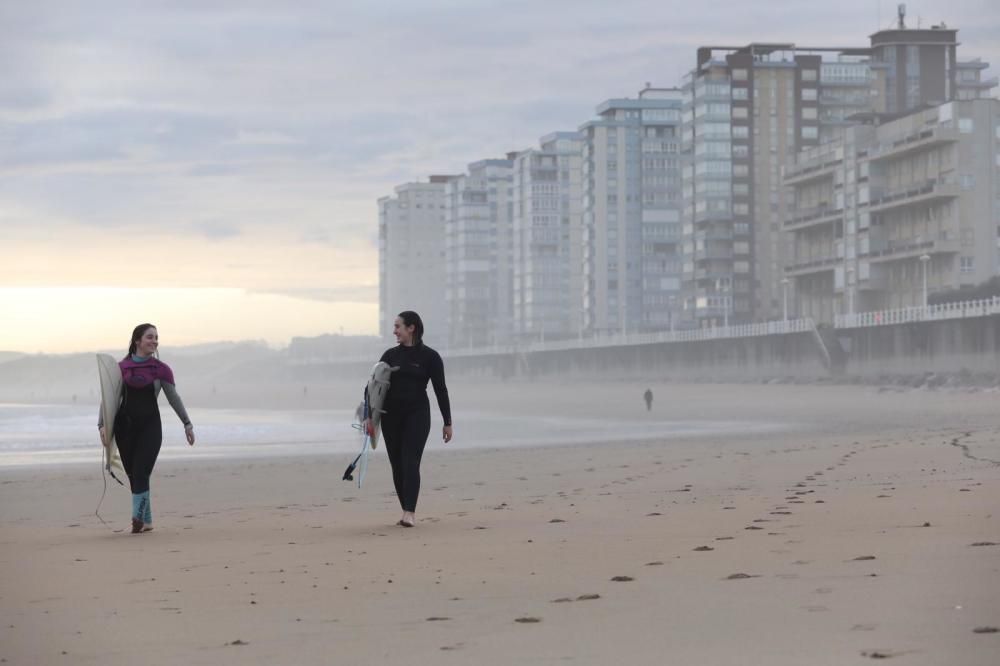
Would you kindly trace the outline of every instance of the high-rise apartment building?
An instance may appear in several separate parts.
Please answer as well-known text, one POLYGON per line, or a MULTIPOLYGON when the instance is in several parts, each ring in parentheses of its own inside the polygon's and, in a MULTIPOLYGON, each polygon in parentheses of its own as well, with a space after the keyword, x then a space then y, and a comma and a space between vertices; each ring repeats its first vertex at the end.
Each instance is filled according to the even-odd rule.
POLYGON ((979 60, 959 61, 957 55, 957 29, 950 29, 943 23, 924 29, 907 28, 905 24, 905 5, 900 5, 898 27, 878 31, 870 36, 872 60, 885 67, 885 108, 873 110, 897 114, 927 106, 935 106, 950 100, 988 98, 990 89, 997 85, 997 79, 982 80, 981 75, 988 65, 979 60))
POLYGON ((506 343, 512 339, 512 296, 513 286, 512 263, 512 155, 507 159, 488 159, 470 163, 467 173, 449 179, 445 186, 446 282, 445 298, 450 347, 484 346, 506 343))
POLYGON ((541 137, 539 148, 519 152, 513 159, 512 210, 513 332, 516 340, 538 340, 579 336, 582 325, 582 249, 581 136, 575 132, 557 132, 541 137))
POLYGON ((802 47, 791 44, 751 44, 741 47, 703 47, 698 50, 697 68, 689 74, 685 87, 687 98, 683 136, 685 155, 691 161, 685 168, 684 266, 686 312, 697 326, 781 318, 784 308, 786 258, 790 255, 783 224, 790 214, 790 199, 782 180, 782 170, 793 161, 798 152, 838 138, 847 129, 871 114, 903 112, 959 96, 983 96, 997 81, 981 81, 984 65, 978 61, 960 62, 956 60, 956 31, 938 27, 927 30, 895 29, 872 34, 870 47, 802 47))
POLYGON ((681 306, 680 208, 681 204, 679 132, 683 98, 679 90, 646 87, 636 99, 610 99, 597 107, 598 118, 579 127, 583 140, 583 327, 588 334, 668 329, 674 325, 681 306))
POLYGON ((416 310, 427 323, 427 341, 434 346, 447 341, 446 327, 445 288, 446 281, 445 258, 445 184, 449 177, 435 175, 426 183, 406 183, 395 188, 395 195, 378 199, 379 218, 379 334, 387 340, 392 340, 393 321, 398 313, 405 310, 416 310))
POLYGON ((785 225, 791 236, 792 255, 787 268, 794 313, 828 323, 838 314, 923 305, 925 280, 929 294, 978 284, 1000 273, 1000 101, 992 98, 952 102, 900 116, 872 116, 871 123, 846 129, 843 138, 803 152, 786 171, 785 181, 792 191, 795 206, 785 225))

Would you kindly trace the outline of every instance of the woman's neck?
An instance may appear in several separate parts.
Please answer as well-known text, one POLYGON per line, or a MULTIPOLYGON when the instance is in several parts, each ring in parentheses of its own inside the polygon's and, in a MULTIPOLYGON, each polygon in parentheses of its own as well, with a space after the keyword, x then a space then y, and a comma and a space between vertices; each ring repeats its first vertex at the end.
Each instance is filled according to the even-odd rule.
POLYGON ((136 352, 131 355, 132 360, 136 362, 144 362, 149 360, 153 355, 144 356, 136 352))

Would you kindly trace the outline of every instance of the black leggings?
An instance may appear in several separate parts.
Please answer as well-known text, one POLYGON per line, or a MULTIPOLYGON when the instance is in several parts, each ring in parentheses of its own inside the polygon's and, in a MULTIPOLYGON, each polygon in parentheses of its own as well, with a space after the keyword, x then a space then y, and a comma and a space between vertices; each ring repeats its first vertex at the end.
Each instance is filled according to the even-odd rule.
POLYGON ((415 513, 420 487, 420 462, 430 429, 430 413, 429 406, 391 414, 387 413, 381 420, 381 430, 392 469, 394 485, 403 511, 415 513))
POLYGON ((127 417, 117 419, 115 437, 124 468, 129 478, 132 494, 139 494, 149 490, 149 482, 162 442, 162 425, 158 414, 135 421, 130 421, 127 417))

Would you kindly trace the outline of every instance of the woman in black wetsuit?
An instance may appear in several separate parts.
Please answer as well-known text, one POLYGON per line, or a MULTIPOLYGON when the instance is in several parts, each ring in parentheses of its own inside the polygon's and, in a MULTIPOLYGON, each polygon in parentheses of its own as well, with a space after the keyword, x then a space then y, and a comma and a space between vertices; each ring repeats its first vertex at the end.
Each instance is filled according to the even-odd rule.
MULTIPOLYGON (((449 399, 442 360, 439 353, 422 343, 424 328, 418 313, 404 310, 394 321, 394 334, 399 344, 385 352, 380 360, 400 369, 393 372, 384 406, 385 412, 381 419, 381 429, 392 469, 394 485, 403 511, 402 519, 396 524, 406 527, 414 527, 414 515, 420 488, 420 462, 430 429, 430 407, 426 390, 428 380, 432 383, 444 424, 442 436, 445 443, 450 441, 453 434, 449 399)), ((370 429, 370 419, 365 426, 370 429)))
MULTIPOLYGON (((171 368, 154 356, 158 347, 158 333, 156 327, 149 323, 137 326, 133 331, 128 355, 119 362, 123 380, 121 403, 115 419, 114 435, 124 468, 129 478, 132 492, 132 533, 152 531, 152 520, 149 491, 149 480, 162 443, 162 427, 157 399, 161 390, 166 394, 168 401, 184 425, 187 441, 192 446, 195 441, 193 427, 175 387, 175 382, 171 368)), ((102 411, 98 423, 101 440, 106 443, 107 436, 102 411)))

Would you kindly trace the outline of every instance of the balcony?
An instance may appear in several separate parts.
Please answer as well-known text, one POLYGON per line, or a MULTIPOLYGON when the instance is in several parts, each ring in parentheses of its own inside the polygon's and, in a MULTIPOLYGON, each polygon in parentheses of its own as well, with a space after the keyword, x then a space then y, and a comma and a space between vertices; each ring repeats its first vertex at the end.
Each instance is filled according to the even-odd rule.
POLYGON ((703 281, 709 280, 713 281, 718 280, 727 280, 732 278, 733 274, 732 270, 714 269, 715 268, 705 269, 699 268, 694 271, 694 280, 703 281))
POLYGON ((944 231, 942 237, 936 240, 925 241, 913 239, 891 239, 880 245, 873 240, 868 256, 871 263, 914 259, 923 254, 953 254, 959 252, 960 246, 958 239, 948 237, 944 231))
POLYGON ((695 224, 702 224, 721 221, 730 221, 734 215, 729 211, 703 211, 694 213, 695 224))
POLYGON ((694 239, 701 241, 731 241, 733 238, 733 231, 726 229, 712 229, 705 231, 700 231, 694 234, 694 239))
POLYGON ((936 203, 955 198, 960 195, 960 187, 956 183, 944 181, 937 179, 931 179, 923 183, 904 188, 882 192, 873 190, 868 209, 872 212, 881 212, 898 208, 936 203))
POLYGON ((702 250, 697 250, 695 260, 699 262, 718 260, 719 261, 729 261, 733 259, 734 252, 732 248, 713 247, 702 250))
POLYGON ((786 266, 785 271, 786 275, 792 277, 799 277, 811 274, 824 272, 833 271, 835 266, 842 264, 844 259, 834 256, 822 257, 824 258, 813 259, 786 266))
POLYGON ((825 155, 818 159, 810 159, 803 162, 786 168, 784 179, 784 185, 799 185, 813 181, 832 177, 836 168, 844 163, 842 158, 836 158, 831 155, 825 155))
POLYGON ((939 126, 916 131, 888 142, 884 142, 870 149, 868 158, 873 162, 887 159, 902 157, 908 154, 954 142, 958 140, 959 134, 956 128, 939 126))
POLYGON ((843 209, 829 206, 814 207, 801 209, 796 209, 792 211, 792 217, 784 221, 784 230, 798 230, 814 226, 819 226, 832 223, 841 220, 843 215, 843 209))

